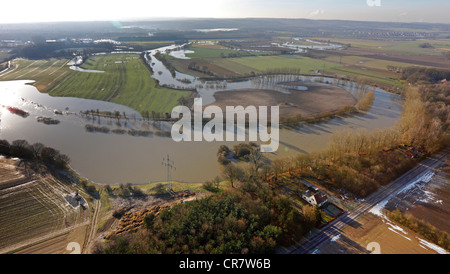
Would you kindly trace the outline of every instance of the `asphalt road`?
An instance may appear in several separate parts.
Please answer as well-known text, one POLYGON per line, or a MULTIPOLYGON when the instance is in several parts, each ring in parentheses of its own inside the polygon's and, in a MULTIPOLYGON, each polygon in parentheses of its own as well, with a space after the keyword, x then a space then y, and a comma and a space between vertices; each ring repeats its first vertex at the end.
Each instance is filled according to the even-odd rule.
POLYGON ((429 157, 418 164, 412 169, 387 185, 382 187, 377 191, 368 196, 365 201, 351 211, 347 212, 339 217, 333 222, 324 227, 320 231, 304 240, 288 250, 286 253, 293 254, 306 254, 315 253, 320 247, 323 244, 335 237, 341 234, 342 229, 353 223, 357 223, 358 218, 366 214, 375 206, 386 198, 393 197, 402 189, 427 173, 439 166, 448 156, 450 152, 450 147, 449 147, 435 156, 429 157))

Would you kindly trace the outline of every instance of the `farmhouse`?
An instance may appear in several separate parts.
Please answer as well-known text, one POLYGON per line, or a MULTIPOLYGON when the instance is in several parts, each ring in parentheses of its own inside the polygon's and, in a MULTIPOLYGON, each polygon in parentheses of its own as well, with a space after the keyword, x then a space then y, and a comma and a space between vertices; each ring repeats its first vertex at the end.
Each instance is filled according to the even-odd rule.
POLYGON ((320 207, 324 205, 328 200, 326 196, 320 191, 313 191, 310 189, 309 189, 302 194, 302 198, 308 202, 310 204, 314 206, 316 205, 320 207))

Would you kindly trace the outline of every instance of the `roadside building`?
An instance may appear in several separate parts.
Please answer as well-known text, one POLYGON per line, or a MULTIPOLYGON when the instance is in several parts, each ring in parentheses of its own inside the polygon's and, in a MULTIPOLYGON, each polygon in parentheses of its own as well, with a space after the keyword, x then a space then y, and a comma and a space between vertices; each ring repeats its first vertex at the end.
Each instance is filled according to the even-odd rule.
POLYGON ((310 204, 314 206, 318 205, 316 206, 320 207, 323 206, 328 200, 325 194, 324 194, 320 191, 316 191, 309 189, 302 194, 302 198, 310 204))

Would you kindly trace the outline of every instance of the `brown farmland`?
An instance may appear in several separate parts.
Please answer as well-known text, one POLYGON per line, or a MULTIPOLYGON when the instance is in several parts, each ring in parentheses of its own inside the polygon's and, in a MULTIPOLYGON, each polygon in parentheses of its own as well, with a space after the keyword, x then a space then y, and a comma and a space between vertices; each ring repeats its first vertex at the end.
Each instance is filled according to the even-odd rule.
POLYGON ((346 106, 352 106, 356 104, 355 98, 349 93, 342 88, 326 84, 295 82, 290 82, 289 85, 299 85, 308 87, 308 91, 303 91, 291 89, 290 94, 286 94, 272 90, 263 90, 249 89, 226 91, 215 93, 216 101, 210 105, 215 105, 225 110, 227 106, 280 106, 280 117, 291 117, 299 115, 303 117, 310 117, 317 114, 327 112, 333 112, 341 109, 346 106))

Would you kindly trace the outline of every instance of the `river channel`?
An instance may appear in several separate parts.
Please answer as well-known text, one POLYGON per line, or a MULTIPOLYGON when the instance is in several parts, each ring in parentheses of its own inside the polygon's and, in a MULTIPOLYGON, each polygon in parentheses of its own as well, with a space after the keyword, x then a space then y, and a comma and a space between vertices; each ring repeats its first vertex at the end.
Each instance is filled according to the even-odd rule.
MULTIPOLYGON (((141 184, 167 180, 167 168, 162 165, 163 159, 169 155, 175 166, 171 174, 172 180, 183 182, 203 182, 221 174, 216 155, 219 146, 225 144, 231 147, 239 142, 174 142, 170 136, 171 123, 144 121, 139 113, 125 106, 100 101, 66 97, 54 97, 40 92, 31 84, 33 79, 29 81, 0 81, 0 105, 16 107, 26 111, 30 114, 25 118, 9 112, 5 107, 0 108, 0 139, 11 141, 18 139, 26 139, 30 144, 39 142, 57 149, 71 158, 71 167, 81 175, 98 184, 119 184, 124 183, 141 184), (81 111, 92 110, 125 112, 128 119, 116 119, 82 115, 81 111), (48 117, 59 120, 60 124, 50 125, 37 122, 37 117, 48 117), (96 128, 108 128, 106 132, 87 130, 86 125, 96 128)), ((377 88, 372 88, 375 92, 375 98, 372 108, 365 113, 343 118, 336 118, 319 124, 305 125, 296 130, 280 129, 280 145, 277 152, 264 155, 270 159, 292 156, 302 153, 309 153, 325 149, 331 135, 335 132, 346 129, 362 129, 373 130, 393 126, 401 115, 402 107, 398 102, 399 97, 377 88)), ((237 82, 219 81, 206 82, 189 75, 177 72, 175 78, 153 55, 156 49, 145 53, 147 60, 160 84, 173 87, 195 89, 201 96, 205 105, 214 102, 214 92, 247 88, 278 90, 281 94, 288 91, 281 83, 288 81, 321 82, 341 86, 352 94, 358 91, 357 84, 339 79, 311 76, 280 75, 257 77, 237 82)), ((157 49, 163 51, 176 46, 157 49)), ((308 91, 299 85, 298 89, 308 91)), ((182 53, 178 53, 180 57, 184 58, 182 53)))

